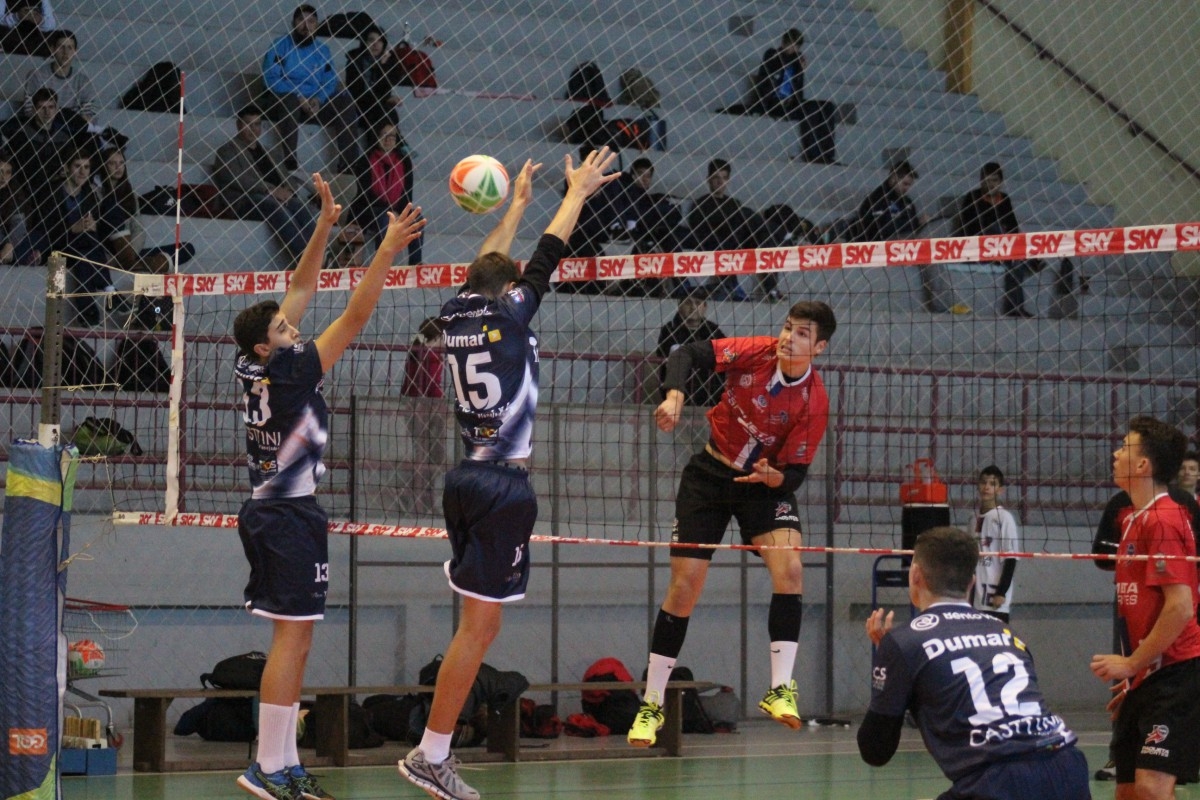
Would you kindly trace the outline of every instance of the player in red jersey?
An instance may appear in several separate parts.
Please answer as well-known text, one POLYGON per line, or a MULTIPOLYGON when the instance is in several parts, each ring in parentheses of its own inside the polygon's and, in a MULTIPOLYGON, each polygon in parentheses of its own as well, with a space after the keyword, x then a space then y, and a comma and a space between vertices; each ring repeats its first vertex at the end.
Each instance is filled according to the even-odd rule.
POLYGON ((1124 519, 1115 574, 1118 613, 1122 630, 1122 654, 1095 654, 1090 669, 1103 681, 1118 681, 1110 707, 1115 719, 1111 751, 1116 766, 1117 800, 1153 800, 1173 798, 1176 781, 1194 779, 1200 769, 1200 628, 1197 624, 1197 563, 1183 559, 1197 554, 1188 511, 1168 496, 1168 483, 1177 475, 1187 444, 1186 436, 1172 426, 1147 417, 1135 417, 1113 459, 1114 482, 1129 494, 1134 511, 1124 519), (1144 556, 1140 561, 1119 556, 1144 556))
MULTIPOLYGON (((823 302, 801 301, 792 306, 778 336, 729 338, 693 343, 677 348, 669 357, 663 385, 665 400, 655 409, 656 424, 666 433, 675 429, 685 401, 684 389, 692 367, 714 369, 725 376, 725 388, 717 404, 707 412, 711 433, 709 444, 684 467, 677 494, 673 544, 719 544, 732 517, 737 519, 743 543, 759 546, 799 546, 802 541, 795 492, 802 483, 826 428, 829 400, 812 360, 824 352, 837 324, 831 308, 823 302)), ((713 552, 712 548, 672 547, 670 585, 654 626, 644 700, 626 739, 634 746, 651 747, 663 722, 662 704, 666 685, 685 638, 688 621, 703 589, 713 552)), ((792 677, 802 616, 802 565, 799 551, 782 549, 759 551, 771 577, 773 592, 768 615, 771 655, 771 687, 759 706, 764 712, 793 729, 801 727, 792 677)))

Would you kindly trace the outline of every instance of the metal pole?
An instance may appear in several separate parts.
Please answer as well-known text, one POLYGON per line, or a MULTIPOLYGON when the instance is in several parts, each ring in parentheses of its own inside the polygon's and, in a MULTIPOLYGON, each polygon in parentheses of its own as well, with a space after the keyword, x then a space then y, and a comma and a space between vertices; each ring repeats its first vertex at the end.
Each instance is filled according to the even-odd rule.
MULTIPOLYGON (((561 471, 559 467, 559 451, 562 441, 562 429, 561 410, 558 404, 551 406, 551 441, 548 449, 550 454, 551 490, 551 531, 554 536, 560 535, 560 513, 561 471)), ((560 546, 555 543, 552 547, 551 572, 551 619, 550 642, 550 682, 559 682, 560 628, 559 608, 560 604, 560 580, 561 576, 560 557, 560 546)), ((557 693, 552 698, 552 705, 557 705, 557 693)))
POLYGON ((43 374, 40 419, 38 431, 38 442, 44 447, 53 447, 59 445, 61 437, 61 362, 63 327, 63 295, 66 291, 66 259, 62 253, 55 252, 49 257, 42 341, 43 353, 43 374))
MULTIPOLYGON (((348 596, 349 608, 348 637, 348 686, 357 686, 358 596, 358 539, 357 535, 351 535, 349 546, 349 592, 348 596)), ((350 400, 349 489, 349 520, 357 520, 357 483, 356 479, 357 449, 357 427, 358 418, 357 395, 352 392, 350 400)))
MULTIPOLYGON (((828 717, 834 713, 834 645, 835 639, 833 610, 835 606, 834 577, 834 556, 830 551, 826 556, 826 577, 824 618, 825 624, 825 713, 828 717)), ((829 446, 825 448, 825 546, 832 548, 834 544, 835 503, 836 497, 834 482, 836 456, 832 440, 829 446)), ((837 436, 836 427, 833 432, 826 430, 826 436, 831 439, 837 436)))

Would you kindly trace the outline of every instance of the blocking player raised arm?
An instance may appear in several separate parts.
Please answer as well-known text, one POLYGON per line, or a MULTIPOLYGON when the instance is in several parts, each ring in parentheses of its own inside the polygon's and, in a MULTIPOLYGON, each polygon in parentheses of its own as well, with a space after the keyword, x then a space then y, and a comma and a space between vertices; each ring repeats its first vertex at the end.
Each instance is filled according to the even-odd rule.
POLYGON ((426 222, 421 216, 421 208, 408 204, 399 216, 388 211, 389 223, 383 239, 365 274, 361 279, 349 299, 345 310, 315 341, 320 356, 322 369, 328 371, 365 325, 373 312, 382 291, 388 271, 394 262, 396 255, 418 237, 426 222))
POLYGON ((316 292, 318 276, 322 268, 328 239, 331 229, 339 220, 342 208, 334 199, 331 188, 318 172, 313 174, 314 188, 321 201, 321 206, 314 230, 299 260, 284 298, 280 303, 280 310, 290 324, 297 326, 316 292))
POLYGON ((541 167, 542 163, 534 164, 531 159, 527 159, 513 184, 511 201, 500 221, 493 230, 483 241, 477 253, 477 257, 492 252, 497 252, 507 256, 510 255, 511 246, 524 214, 532 200, 532 178, 541 167))

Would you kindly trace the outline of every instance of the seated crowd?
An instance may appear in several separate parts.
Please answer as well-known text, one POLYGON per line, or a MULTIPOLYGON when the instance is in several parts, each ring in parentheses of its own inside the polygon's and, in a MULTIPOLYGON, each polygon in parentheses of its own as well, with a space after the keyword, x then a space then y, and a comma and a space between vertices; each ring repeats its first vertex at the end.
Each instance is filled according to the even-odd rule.
MULTIPOLYGON (((352 32, 359 45, 348 54, 344 76, 339 78, 330 48, 317 37, 321 25, 316 8, 305 3, 293 11, 290 31, 271 44, 261 60, 261 94, 236 112, 233 135, 206 162, 221 217, 264 222, 280 246, 280 267, 292 265, 312 233, 316 213, 299 160, 299 130, 305 122, 327 127, 340 180, 339 195, 349 198, 343 239, 377 246, 388 214, 414 201, 414 162, 400 129, 402 101, 395 90, 402 71, 384 30, 373 23, 352 32), (273 122, 277 151, 263 143, 263 119, 273 122)), ((73 285, 98 294, 113 286, 109 266, 132 271, 163 271, 170 265, 172 247, 145 247, 138 223, 139 199, 131 184, 122 147, 126 138, 97 119, 103 106, 79 57, 76 34, 57 26, 48 0, 13 0, 0 17, 0 48, 45 58, 27 71, 13 116, 0 125, 0 264, 41 264, 51 251, 62 250, 87 261, 71 264, 73 285)), ((653 191, 654 163, 644 155, 634 160, 624 175, 588 201, 566 252, 571 257, 604 256, 606 243, 624 242, 633 253, 778 247, 810 242, 882 240, 917 237, 928 220, 907 195, 919 174, 907 160, 894 163, 884 183, 866 197, 855 215, 827 226, 814 225, 780 202, 756 210, 730 194, 733 165, 719 157, 708 163, 705 190, 689 200, 653 191)), ((722 111, 764 115, 798 122, 802 159, 815 163, 834 163, 835 105, 806 97, 802 32, 792 28, 764 56, 745 103, 722 111)), ((561 291, 683 297, 699 291, 711 299, 783 301, 777 275, 763 275, 750 285, 734 276, 704 281, 646 280, 559 285, 561 291)), ((1010 200, 1000 190, 1001 166, 990 162, 979 188, 963 199, 954 230, 963 235, 1017 229, 1010 200)), ((622 74, 622 97, 642 108, 652 135, 637 142, 642 149, 666 150, 666 128, 655 112, 660 96, 639 69, 622 74)), ((1032 271, 1023 263, 1006 266, 1002 314, 1027 316, 1020 282, 1032 271)), ((75 310, 80 321, 95 324, 101 317, 100 303, 79 301, 75 310)), ((338 263, 362 262, 362 246, 341 248, 338 263)), ((408 265, 421 264, 421 238, 408 247, 408 265)), ((595 130, 582 141, 585 150, 603 143, 595 130)), ((180 252, 181 262, 194 252, 189 246, 180 252)))

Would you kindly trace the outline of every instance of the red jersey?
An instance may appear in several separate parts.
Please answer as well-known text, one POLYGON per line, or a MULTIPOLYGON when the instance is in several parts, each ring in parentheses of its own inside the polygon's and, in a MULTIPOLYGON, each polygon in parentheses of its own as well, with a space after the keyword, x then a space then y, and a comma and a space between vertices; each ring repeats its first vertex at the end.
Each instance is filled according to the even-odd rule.
POLYGON ((812 367, 799 379, 787 383, 781 371, 776 354, 777 341, 775 337, 720 338, 712 341, 716 359, 716 372, 726 374, 725 386, 720 400, 707 414, 711 429, 711 442, 735 468, 749 470, 758 459, 765 458, 776 468, 812 462, 827 425, 829 400, 820 377, 812 367))
MULTIPOLYGON (((1193 614, 1179 636, 1148 668, 1134 677, 1131 685, 1136 686, 1151 673, 1164 666, 1200 656, 1200 630, 1195 617, 1197 598, 1197 563, 1176 559, 1117 560, 1115 574, 1118 612, 1123 624, 1122 638, 1126 656, 1131 654, 1152 629, 1164 605, 1162 586, 1184 584, 1191 590, 1193 614)), ((1191 529, 1188 511, 1164 493, 1155 498, 1146 509, 1124 515, 1118 555, 1137 555, 1196 556, 1196 543, 1191 529)))

